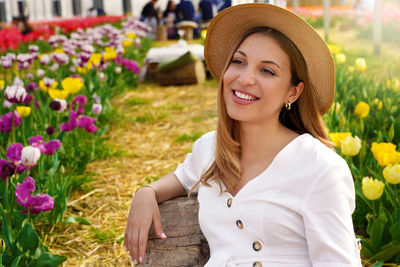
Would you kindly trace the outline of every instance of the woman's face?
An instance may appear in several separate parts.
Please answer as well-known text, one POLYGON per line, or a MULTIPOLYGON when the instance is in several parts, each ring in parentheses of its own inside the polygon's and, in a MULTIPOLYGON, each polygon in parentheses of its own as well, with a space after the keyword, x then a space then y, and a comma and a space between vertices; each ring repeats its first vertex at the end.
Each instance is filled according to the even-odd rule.
POLYGON ((233 55, 232 60, 223 77, 223 94, 226 105, 228 115, 233 119, 243 122, 253 122, 260 123, 277 120, 279 119, 279 114, 284 104, 296 100, 293 96, 295 86, 291 85, 290 80, 291 78, 289 57, 274 39, 261 33, 255 33, 248 36, 240 45, 233 55))

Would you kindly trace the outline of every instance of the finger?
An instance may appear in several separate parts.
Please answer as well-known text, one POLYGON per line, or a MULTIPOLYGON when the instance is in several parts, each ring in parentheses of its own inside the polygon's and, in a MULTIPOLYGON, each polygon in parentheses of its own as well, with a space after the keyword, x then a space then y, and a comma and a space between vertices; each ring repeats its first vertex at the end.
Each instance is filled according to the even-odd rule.
POLYGON ((139 227, 134 227, 130 234, 130 241, 128 245, 129 252, 131 257, 131 261, 133 261, 136 265, 138 262, 138 257, 139 259, 138 252, 138 247, 139 231, 139 227))
POLYGON ((139 237, 138 256, 139 254, 138 262, 141 263, 144 261, 146 249, 148 237, 149 228, 141 228, 139 232, 139 237))
POLYGON ((153 223, 154 229, 157 235, 162 239, 166 239, 167 237, 163 230, 161 222, 161 218, 159 210, 157 210, 153 217, 153 223))

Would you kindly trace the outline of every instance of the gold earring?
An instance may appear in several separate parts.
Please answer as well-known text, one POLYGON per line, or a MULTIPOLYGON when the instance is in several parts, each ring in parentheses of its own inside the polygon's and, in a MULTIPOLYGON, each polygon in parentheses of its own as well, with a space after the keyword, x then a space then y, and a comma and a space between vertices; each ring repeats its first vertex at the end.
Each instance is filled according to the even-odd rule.
POLYGON ((286 103, 285 106, 286 110, 290 110, 291 108, 291 103, 289 102, 290 103, 286 103))

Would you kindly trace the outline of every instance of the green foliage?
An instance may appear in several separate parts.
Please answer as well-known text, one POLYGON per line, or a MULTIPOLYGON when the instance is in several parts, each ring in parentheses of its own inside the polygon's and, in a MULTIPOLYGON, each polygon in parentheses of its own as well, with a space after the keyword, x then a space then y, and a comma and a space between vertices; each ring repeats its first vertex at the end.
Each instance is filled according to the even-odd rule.
POLYGON ((196 131, 190 134, 185 134, 178 136, 175 140, 176 142, 180 142, 195 141, 199 138, 205 133, 201 131, 196 131))

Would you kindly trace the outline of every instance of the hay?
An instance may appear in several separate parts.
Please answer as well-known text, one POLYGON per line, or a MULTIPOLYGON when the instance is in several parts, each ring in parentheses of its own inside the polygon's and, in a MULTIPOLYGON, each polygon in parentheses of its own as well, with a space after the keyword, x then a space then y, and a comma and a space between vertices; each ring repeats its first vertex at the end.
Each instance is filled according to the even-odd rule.
POLYGON ((175 142, 176 138, 184 134, 188 135, 198 132, 207 132, 216 128, 216 82, 207 82, 201 85, 160 87, 152 85, 140 85, 138 90, 127 92, 113 100, 112 104, 118 108, 118 112, 124 116, 125 120, 113 127, 108 133, 109 137, 108 143, 118 150, 122 151, 123 156, 110 158, 89 164, 86 171, 94 174, 94 180, 90 185, 94 189, 87 193, 75 192, 71 196, 66 215, 82 216, 91 221, 92 226, 80 225, 58 225, 44 237, 44 241, 53 253, 64 255, 69 258, 62 266, 133 266, 123 246, 123 237, 132 194, 137 187, 151 179, 145 177, 160 177, 175 169, 178 163, 182 162, 192 146, 193 141, 175 142), (131 98, 148 99, 152 102, 142 105, 128 105, 131 98), (152 114, 154 119, 147 122, 138 122, 134 119, 144 114, 152 114))

